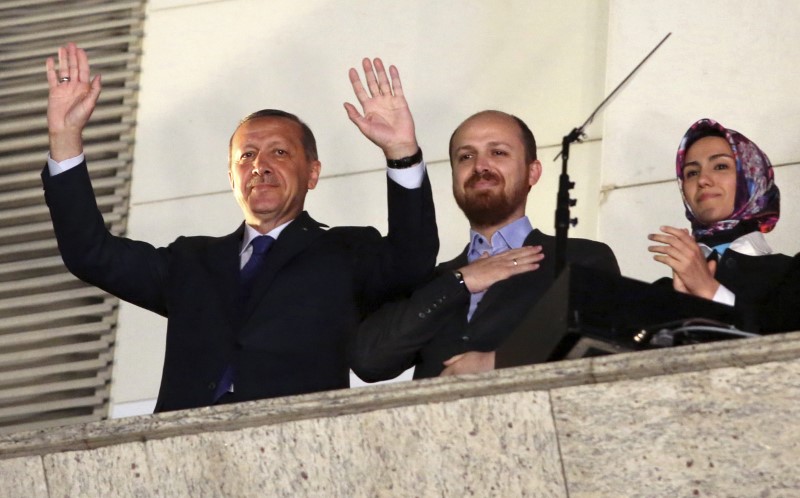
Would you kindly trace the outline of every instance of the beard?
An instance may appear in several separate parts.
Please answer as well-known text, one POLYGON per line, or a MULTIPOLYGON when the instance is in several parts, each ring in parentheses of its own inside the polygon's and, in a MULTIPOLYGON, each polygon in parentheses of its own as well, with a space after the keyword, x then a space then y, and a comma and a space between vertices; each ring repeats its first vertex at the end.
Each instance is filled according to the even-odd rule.
POLYGON ((473 227, 481 227, 496 226, 508 220, 519 207, 524 204, 527 198, 529 187, 523 183, 516 186, 509 195, 503 188, 505 183, 503 178, 491 171, 484 171, 479 173, 477 172, 470 176, 464 184, 463 193, 455 195, 456 202, 473 227), (475 191, 472 187, 480 180, 493 181, 500 187, 499 189, 475 191))

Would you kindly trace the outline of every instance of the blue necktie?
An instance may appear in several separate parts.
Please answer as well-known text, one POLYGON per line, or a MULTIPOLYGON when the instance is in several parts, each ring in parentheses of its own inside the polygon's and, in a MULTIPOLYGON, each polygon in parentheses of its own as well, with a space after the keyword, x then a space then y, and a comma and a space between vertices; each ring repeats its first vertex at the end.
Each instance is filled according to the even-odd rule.
POLYGON ((253 249, 252 255, 240 272, 241 300, 244 305, 249 299, 255 279, 259 271, 263 266, 266 254, 276 240, 269 236, 257 236, 250 243, 253 249))
MULTIPOLYGON (((240 271, 240 296, 242 308, 249 300, 251 295, 253 284, 259 271, 263 266, 266 254, 276 239, 269 236, 258 236, 253 239, 250 244, 253 249, 251 257, 240 271)), ((228 392, 233 384, 235 375, 233 365, 228 365, 222 375, 217 385, 214 395, 214 402, 216 402, 227 392, 228 392)))

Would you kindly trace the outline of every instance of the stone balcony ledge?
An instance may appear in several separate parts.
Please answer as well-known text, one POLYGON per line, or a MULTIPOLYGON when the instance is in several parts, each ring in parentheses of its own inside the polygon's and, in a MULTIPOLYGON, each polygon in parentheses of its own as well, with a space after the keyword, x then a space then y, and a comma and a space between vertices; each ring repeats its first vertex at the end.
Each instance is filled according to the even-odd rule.
POLYGON ((0 435, 0 475, 14 496, 102 496, 107 491, 119 496, 177 496, 322 495, 329 496, 418 495, 492 495, 585 496, 729 494, 754 495, 767 491, 779 496, 800 492, 800 478, 795 465, 800 456, 800 332, 558 362, 499 370, 484 374, 397 383, 0 435))

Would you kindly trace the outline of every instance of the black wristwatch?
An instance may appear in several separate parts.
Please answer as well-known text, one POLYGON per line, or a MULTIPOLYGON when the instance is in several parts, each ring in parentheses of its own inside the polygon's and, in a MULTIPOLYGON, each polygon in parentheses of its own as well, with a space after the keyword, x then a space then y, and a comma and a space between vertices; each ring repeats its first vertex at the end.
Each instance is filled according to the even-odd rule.
POLYGON ((394 169, 403 169, 408 168, 422 162, 423 158, 421 148, 418 148, 416 153, 410 156, 405 157, 400 159, 387 159, 387 167, 394 169))

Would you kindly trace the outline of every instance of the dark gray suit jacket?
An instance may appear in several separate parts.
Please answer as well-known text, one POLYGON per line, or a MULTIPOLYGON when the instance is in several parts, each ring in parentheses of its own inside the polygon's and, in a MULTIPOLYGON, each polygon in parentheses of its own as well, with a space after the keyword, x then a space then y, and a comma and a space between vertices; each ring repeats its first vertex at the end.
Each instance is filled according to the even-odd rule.
MULTIPOLYGON (((412 366, 416 366, 414 378, 438 376, 444 368, 442 363, 454 355, 470 351, 493 351, 500 345, 555 280, 555 238, 534 229, 526 239, 525 245, 542 245, 545 256, 539 269, 503 280, 490 287, 480 302, 471 320, 466 322, 470 295, 466 289, 458 283, 451 271, 467 265, 466 250, 458 257, 437 267, 437 277, 414 292, 410 298, 388 304, 366 319, 360 327, 352 351, 351 367, 358 376, 369 382, 393 378, 412 366)), ((609 272, 619 275, 618 265, 611 249, 604 244, 584 239, 568 239, 567 261, 609 272)))

